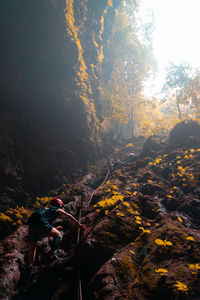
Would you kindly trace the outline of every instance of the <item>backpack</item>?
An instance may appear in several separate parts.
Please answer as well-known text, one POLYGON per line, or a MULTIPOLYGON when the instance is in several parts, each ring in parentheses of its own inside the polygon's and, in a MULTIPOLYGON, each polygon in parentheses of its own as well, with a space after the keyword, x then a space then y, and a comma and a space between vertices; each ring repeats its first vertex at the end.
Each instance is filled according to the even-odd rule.
POLYGON ((31 215, 28 220, 28 224, 30 225, 34 225, 38 223, 40 220, 45 214, 47 210, 46 208, 41 208, 37 209, 35 212, 34 211, 31 215))

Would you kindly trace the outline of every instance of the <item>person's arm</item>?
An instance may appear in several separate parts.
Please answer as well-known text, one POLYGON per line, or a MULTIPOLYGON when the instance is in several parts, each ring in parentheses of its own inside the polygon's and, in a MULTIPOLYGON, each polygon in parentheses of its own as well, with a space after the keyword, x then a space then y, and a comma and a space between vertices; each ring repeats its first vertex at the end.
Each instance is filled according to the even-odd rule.
POLYGON ((58 209, 57 212, 62 216, 67 218, 75 223, 76 223, 79 228, 85 229, 84 225, 83 225, 70 214, 66 212, 62 209, 58 209))

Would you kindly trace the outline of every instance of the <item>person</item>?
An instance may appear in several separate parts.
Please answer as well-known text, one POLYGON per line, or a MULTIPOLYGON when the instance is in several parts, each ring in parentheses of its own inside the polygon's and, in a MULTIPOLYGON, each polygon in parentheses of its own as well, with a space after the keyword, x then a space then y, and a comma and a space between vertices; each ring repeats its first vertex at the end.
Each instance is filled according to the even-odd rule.
POLYGON ((50 201, 50 208, 41 208, 32 213, 32 214, 29 218, 28 222, 29 226, 28 235, 28 258, 27 269, 31 272, 32 267, 35 261, 37 246, 38 241, 45 237, 54 237, 52 252, 55 255, 59 246, 62 236, 61 232, 57 229, 62 229, 62 226, 53 227, 52 224, 58 216, 67 218, 77 224, 78 228, 85 230, 85 226, 83 225, 70 214, 66 212, 63 208, 64 204, 62 200, 57 198, 55 198, 50 201))

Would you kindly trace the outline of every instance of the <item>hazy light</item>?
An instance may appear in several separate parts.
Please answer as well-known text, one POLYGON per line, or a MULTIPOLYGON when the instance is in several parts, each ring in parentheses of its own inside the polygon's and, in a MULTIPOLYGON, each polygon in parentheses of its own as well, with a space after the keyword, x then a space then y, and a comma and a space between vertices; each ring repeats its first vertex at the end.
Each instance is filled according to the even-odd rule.
POLYGON ((158 64, 158 73, 154 83, 156 85, 155 92, 159 90, 164 81, 165 73, 165 69, 170 61, 177 63, 181 60, 188 62, 193 68, 200 68, 200 40, 199 36, 200 20, 200 0, 166 0, 168 1, 160 0, 142 0, 140 12, 140 16, 145 16, 145 10, 150 9, 154 10, 155 20, 155 30, 153 36, 153 44, 154 54, 158 64))

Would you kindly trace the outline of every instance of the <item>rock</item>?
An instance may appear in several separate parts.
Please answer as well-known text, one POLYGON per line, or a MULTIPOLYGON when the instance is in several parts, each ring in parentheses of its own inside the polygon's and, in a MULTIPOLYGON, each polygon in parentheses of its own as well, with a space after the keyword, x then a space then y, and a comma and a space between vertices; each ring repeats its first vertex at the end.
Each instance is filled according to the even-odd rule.
POLYGON ((172 147, 175 148, 181 147, 185 145, 189 147, 194 147, 194 145, 199 146, 200 139, 198 139, 200 136, 200 126, 198 122, 190 120, 191 121, 184 121, 179 123, 173 128, 169 134, 169 142, 172 147), (198 138, 193 138, 196 137, 198 138))

